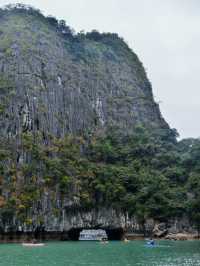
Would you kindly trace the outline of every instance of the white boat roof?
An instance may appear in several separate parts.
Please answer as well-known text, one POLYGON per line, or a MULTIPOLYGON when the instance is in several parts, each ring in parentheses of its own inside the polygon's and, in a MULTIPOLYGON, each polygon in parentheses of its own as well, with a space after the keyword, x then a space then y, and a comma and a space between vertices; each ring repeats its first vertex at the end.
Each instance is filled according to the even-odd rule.
POLYGON ((82 234, 95 235, 99 234, 98 235, 100 234, 101 235, 106 235, 106 231, 102 229, 84 229, 79 233, 82 234))

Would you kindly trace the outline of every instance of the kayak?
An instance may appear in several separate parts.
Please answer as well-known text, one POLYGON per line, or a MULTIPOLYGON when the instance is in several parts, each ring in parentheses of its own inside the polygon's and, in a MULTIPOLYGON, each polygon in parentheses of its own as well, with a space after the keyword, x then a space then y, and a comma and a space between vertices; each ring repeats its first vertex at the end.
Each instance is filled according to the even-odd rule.
POLYGON ((150 247, 154 247, 158 246, 154 243, 148 242, 145 244, 145 246, 150 247))
POLYGON ((150 248, 154 248, 159 246, 157 245, 151 245, 146 244, 143 246, 150 248))
POLYGON ((46 245, 43 243, 22 243, 22 246, 31 247, 40 247, 46 245))

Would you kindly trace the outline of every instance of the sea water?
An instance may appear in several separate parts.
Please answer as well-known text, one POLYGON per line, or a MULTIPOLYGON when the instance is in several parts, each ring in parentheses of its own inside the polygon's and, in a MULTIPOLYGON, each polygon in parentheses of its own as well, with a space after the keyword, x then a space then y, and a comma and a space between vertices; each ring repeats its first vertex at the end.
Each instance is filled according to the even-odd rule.
POLYGON ((90 242, 79 241, 75 242, 47 242, 44 247, 24 247, 20 244, 0 244, 0 265, 5 266, 86 266, 130 266, 134 265, 139 266, 187 266, 191 265, 196 266, 200 265, 200 241, 159 241, 155 247, 151 247, 145 246, 145 241, 131 241, 127 243, 116 241, 109 242, 108 244, 103 244, 99 242, 90 242))

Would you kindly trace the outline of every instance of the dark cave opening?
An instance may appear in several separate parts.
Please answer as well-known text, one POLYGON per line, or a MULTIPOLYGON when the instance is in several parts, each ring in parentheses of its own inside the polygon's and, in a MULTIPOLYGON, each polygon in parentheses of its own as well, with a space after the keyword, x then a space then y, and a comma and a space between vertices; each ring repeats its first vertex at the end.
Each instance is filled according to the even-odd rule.
POLYGON ((106 229, 107 237, 108 235, 108 240, 122 240, 124 235, 124 230, 121 228, 114 228, 112 229, 106 229))
POLYGON ((68 236, 69 240, 76 241, 77 241, 79 240, 79 236, 82 229, 80 228, 73 228, 68 231, 68 236))

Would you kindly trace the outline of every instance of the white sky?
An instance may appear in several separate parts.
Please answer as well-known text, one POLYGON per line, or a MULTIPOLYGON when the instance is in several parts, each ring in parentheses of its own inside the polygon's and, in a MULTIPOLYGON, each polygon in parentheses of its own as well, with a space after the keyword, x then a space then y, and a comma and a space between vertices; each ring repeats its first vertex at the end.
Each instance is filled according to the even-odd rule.
MULTIPOLYGON (((24 0, 23 3, 32 5, 41 10, 47 15, 53 15, 60 19, 65 19, 68 25, 78 31, 82 30, 89 31, 93 29, 97 29, 101 32, 116 32, 126 40, 131 48, 136 52, 143 63, 153 86, 153 90, 156 101, 161 101, 160 106, 163 115, 170 125, 178 130, 182 138, 189 137, 200 137, 200 105, 199 101, 200 95, 200 57, 199 53, 200 45, 200 0, 53 0, 24 0)), ((15 1, 0 0, 0 6, 11 3, 17 2, 15 1)))

